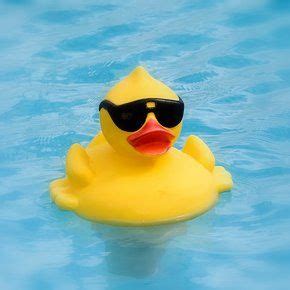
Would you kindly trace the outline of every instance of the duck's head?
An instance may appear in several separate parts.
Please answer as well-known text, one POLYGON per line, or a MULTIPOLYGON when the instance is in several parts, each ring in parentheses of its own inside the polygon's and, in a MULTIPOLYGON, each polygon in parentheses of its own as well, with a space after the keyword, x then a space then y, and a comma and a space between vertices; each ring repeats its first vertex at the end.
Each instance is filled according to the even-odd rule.
POLYGON ((117 152, 131 156, 157 156, 166 153, 178 137, 181 130, 184 105, 182 101, 171 89, 161 82, 153 78, 144 68, 139 66, 124 79, 112 88, 100 105, 100 120, 102 131, 106 139, 109 143, 117 152))

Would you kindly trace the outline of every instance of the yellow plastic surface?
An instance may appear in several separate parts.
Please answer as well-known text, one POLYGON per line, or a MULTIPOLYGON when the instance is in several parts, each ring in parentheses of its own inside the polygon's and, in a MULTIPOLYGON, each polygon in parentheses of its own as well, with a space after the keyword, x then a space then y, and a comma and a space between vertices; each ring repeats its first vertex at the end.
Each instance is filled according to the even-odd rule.
MULTIPOLYGON (((53 181, 50 186, 52 200, 61 208, 67 210, 72 210, 80 216, 90 220, 106 223, 124 225, 150 225, 174 222, 194 217, 203 213, 213 206, 218 198, 219 192, 226 191, 233 187, 231 176, 222 166, 215 166, 215 160, 213 154, 204 142, 194 135, 189 137, 182 151, 172 147, 164 154, 152 157, 144 156, 138 152, 127 142, 127 137, 131 134, 117 128, 106 111, 102 109, 100 113, 102 132, 97 135, 85 149, 79 144, 73 144, 67 155, 66 168, 67 177, 53 181)), ((107 99, 120 104, 140 98, 157 97, 179 99, 172 90, 153 78, 142 68, 138 67, 126 78, 114 87, 107 95, 107 99)), ((175 137, 171 144, 178 138, 182 125, 180 124, 172 129, 175 137)), ((154 114, 150 113, 147 118, 155 118, 154 114)))

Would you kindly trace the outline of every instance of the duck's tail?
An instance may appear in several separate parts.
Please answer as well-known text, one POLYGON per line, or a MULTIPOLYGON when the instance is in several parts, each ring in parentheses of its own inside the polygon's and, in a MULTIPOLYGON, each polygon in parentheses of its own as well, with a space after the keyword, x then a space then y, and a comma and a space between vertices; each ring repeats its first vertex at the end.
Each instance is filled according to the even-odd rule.
POLYGON ((67 193, 68 184, 66 179, 59 179, 50 183, 50 192, 51 198, 59 208, 66 210, 73 210, 77 208, 79 203, 77 197, 69 193, 67 193))
POLYGON ((85 149, 81 145, 77 144, 73 144, 69 150, 67 155, 66 164, 66 168, 67 178, 59 179, 51 182, 50 187, 51 197, 54 202, 61 208, 67 210, 73 210, 78 207, 79 203, 77 196, 71 192, 70 187, 72 185, 80 190, 90 184, 90 183, 94 176, 93 172, 90 166, 90 162, 89 157, 85 149))
POLYGON ((218 191, 219 192, 229 191, 233 186, 232 176, 231 175, 224 167, 220 166, 215 166, 213 172, 214 177, 215 181, 218 191))

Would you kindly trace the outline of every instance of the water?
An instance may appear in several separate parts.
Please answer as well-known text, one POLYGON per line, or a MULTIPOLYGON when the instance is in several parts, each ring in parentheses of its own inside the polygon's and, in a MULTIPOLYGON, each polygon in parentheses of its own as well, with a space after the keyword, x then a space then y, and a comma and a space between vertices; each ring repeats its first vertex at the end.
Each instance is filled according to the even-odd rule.
POLYGON ((15 0, 2 2, 0 9, 0 171, 1 178, 0 207, 0 289, 99 289, 137 290, 238 289, 289 289, 290 278, 290 193, 290 2, 285 0, 223 1, 156 1, 150 0, 132 1, 51 1, 15 0), (181 147, 188 134, 197 134, 210 145, 219 164, 223 165, 233 174, 235 186, 232 192, 222 194, 217 206, 205 215, 185 223, 148 229, 131 229, 94 225, 77 217, 73 213, 60 211, 51 202, 48 195, 48 183, 63 174, 66 151, 74 141, 85 145, 100 128, 97 110, 97 105, 107 90, 136 66, 142 64, 153 74, 172 87, 185 100, 186 108, 183 132, 177 146, 181 147))

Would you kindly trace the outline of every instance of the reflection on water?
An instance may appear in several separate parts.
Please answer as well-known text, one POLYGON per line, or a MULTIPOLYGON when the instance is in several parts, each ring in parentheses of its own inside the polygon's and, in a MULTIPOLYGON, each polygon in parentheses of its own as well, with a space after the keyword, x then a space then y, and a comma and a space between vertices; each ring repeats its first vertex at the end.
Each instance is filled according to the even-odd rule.
POLYGON ((186 233, 186 223, 177 223, 177 224, 157 226, 153 227, 114 227, 103 225, 94 225, 94 227, 98 232, 99 237, 104 241, 105 245, 106 256, 105 259, 110 273, 138 278, 149 276, 157 272, 159 266, 160 260, 165 252, 168 243, 174 238, 182 235, 186 233))

